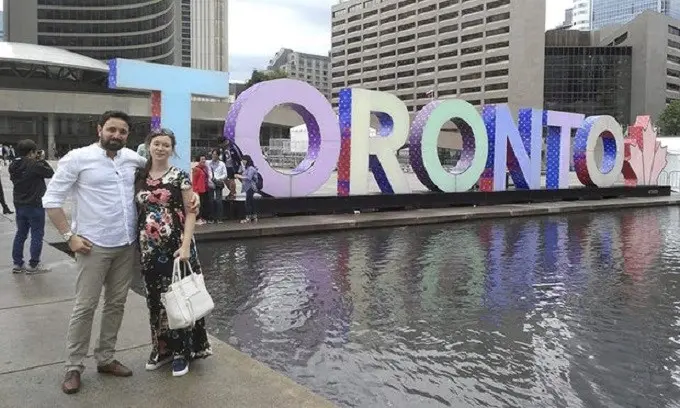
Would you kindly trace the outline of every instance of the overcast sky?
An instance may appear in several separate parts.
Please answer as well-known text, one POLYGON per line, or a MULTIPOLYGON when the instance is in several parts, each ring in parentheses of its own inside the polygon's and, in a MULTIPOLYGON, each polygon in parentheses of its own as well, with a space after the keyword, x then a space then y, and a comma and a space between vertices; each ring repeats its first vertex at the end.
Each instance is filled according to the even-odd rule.
MULTIPOLYGON (((278 50, 283 47, 291 48, 297 51, 318 54, 327 54, 330 48, 330 7, 339 0, 229 0, 229 36, 230 76, 232 81, 243 81, 249 78, 254 68, 263 69, 278 50)), ((565 9, 572 4, 572 0, 547 0, 546 28, 551 28, 563 22, 565 9)))

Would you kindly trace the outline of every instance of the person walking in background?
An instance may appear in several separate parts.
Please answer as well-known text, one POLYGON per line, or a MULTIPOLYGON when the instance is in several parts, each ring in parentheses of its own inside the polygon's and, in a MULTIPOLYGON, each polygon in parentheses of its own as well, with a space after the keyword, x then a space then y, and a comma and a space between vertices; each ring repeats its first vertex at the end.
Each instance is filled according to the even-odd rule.
POLYGON ((220 151, 216 149, 212 151, 212 160, 208 163, 211 173, 212 180, 214 187, 211 191, 211 197, 210 198, 213 203, 212 214, 214 220, 220 223, 224 215, 223 204, 223 192, 228 176, 227 168, 224 163, 220 159, 220 151))
POLYGON ((0 182, 0 206, 2 206, 3 212, 3 214, 8 215, 13 213, 7 204, 6 201, 2 184, 1 179, 0 182))
POLYGON ((186 172, 170 165, 169 160, 174 153, 176 145, 176 139, 172 131, 163 129, 151 133, 147 139, 149 159, 145 167, 136 178, 135 186, 139 217, 137 227, 140 245, 142 272, 145 283, 151 330, 152 350, 145 367, 148 370, 155 370, 172 361, 173 376, 184 376, 189 370, 189 363, 192 359, 209 357, 212 353, 205 327, 205 320, 200 318, 192 328, 172 330, 168 328, 168 318, 161 300, 161 294, 167 292, 172 281, 174 257, 189 263, 194 273, 202 273, 193 238, 196 215, 188 211, 192 194, 192 184, 186 172))
POLYGON ((45 179, 53 178, 54 171, 45 160, 44 156, 38 152, 36 143, 31 139, 20 140, 17 145, 18 157, 9 166, 10 178, 13 184, 13 200, 16 212, 16 222, 17 230, 14 238, 12 254, 13 262, 13 273, 20 273, 25 272, 29 274, 44 272, 49 270, 40 264, 45 225, 45 213, 42 203, 42 199, 46 191, 45 179), (30 258, 27 268, 24 263, 24 245, 30 231, 31 236, 30 247, 30 258))
POLYGON ((211 218, 210 210, 212 206, 210 199, 209 174, 210 171, 206 163, 206 157, 202 155, 196 157, 197 165, 192 170, 192 187, 194 192, 199 195, 201 203, 197 225, 204 225, 211 218))
POLYGON ((243 155, 242 162, 243 169, 242 174, 236 174, 236 177, 240 179, 242 184, 242 190, 246 195, 245 203, 246 217, 240 223, 257 222, 257 216, 256 212, 254 194, 258 191, 256 181, 256 177, 258 177, 258 171, 249 155, 243 155))
POLYGON ((10 162, 10 163, 14 161, 16 157, 16 152, 13 146, 10 145, 8 148, 8 158, 10 162))

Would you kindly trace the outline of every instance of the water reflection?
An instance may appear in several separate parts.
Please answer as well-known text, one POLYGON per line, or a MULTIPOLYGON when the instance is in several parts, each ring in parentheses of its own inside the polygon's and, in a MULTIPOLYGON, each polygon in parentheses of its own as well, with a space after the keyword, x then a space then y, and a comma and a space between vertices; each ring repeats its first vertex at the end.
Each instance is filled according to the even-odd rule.
POLYGON ((499 407, 672 407, 680 396, 680 334, 677 257, 680 252, 679 214, 677 207, 648 210, 377 230, 202 245, 203 267, 219 307, 210 321, 214 334, 225 340, 233 336, 239 339, 239 348, 343 406, 380 407, 446 407, 488 406, 499 407))

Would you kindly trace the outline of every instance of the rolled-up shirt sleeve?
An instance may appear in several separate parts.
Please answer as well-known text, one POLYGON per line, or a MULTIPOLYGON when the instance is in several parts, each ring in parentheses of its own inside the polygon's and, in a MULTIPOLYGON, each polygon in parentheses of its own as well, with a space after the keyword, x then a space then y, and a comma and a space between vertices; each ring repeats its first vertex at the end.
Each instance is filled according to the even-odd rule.
POLYGON ((58 163, 57 169, 47 187, 46 192, 42 198, 43 208, 59 208, 63 207, 65 200, 70 193, 73 186, 77 181, 79 173, 78 161, 75 154, 69 153, 61 159, 58 163))

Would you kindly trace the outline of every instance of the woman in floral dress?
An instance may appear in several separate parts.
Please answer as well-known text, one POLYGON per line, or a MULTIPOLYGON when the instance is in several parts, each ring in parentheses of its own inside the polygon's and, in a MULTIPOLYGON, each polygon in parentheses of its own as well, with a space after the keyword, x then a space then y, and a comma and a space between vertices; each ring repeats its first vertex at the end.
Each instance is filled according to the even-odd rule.
POLYGON ((173 330, 169 329, 167 315, 161 301, 161 293, 166 292, 172 280, 174 258, 189 262, 195 274, 202 272, 193 238, 194 229, 196 222, 196 214, 187 211, 193 195, 190 178, 186 172, 170 165, 169 161, 175 150, 176 140, 171 130, 163 129, 150 134, 146 141, 149 157, 146 167, 138 173, 136 180, 136 199, 139 214, 138 226, 142 268, 150 317, 152 344, 152 351, 146 366, 146 370, 155 370, 172 361, 173 376, 182 376, 189 371, 189 361, 196 358, 204 358, 212 354, 206 331, 204 318, 197 321, 193 328, 173 330))

